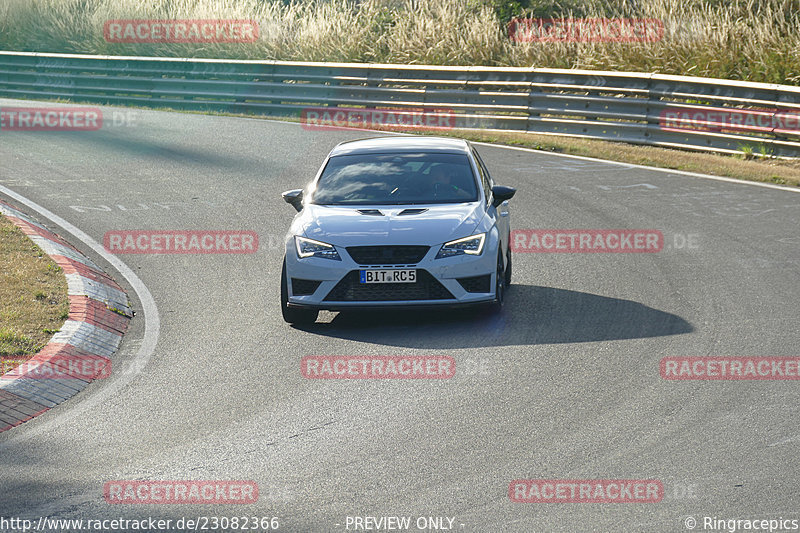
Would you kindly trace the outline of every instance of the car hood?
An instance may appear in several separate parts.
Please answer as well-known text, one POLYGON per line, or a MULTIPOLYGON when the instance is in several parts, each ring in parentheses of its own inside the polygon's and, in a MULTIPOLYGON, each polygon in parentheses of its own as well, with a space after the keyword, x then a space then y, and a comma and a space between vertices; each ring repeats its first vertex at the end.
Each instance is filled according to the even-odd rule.
POLYGON ((471 235, 484 215, 483 202, 458 203, 457 204, 377 206, 330 206, 309 204, 305 206, 298 220, 298 232, 309 238, 341 246, 377 244, 418 244, 433 245, 471 235), (426 210, 418 214, 399 214, 405 210, 426 210), (363 214, 376 209, 380 214, 363 214))

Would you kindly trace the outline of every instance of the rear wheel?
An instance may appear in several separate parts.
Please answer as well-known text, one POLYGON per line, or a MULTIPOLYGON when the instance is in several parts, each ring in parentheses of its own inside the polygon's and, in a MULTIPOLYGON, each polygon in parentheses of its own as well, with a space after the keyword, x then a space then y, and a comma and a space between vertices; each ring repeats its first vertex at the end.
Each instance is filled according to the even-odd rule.
POLYGON ((281 276, 281 309, 283 318, 287 323, 294 324, 311 324, 315 322, 318 316, 318 310, 311 309, 293 308, 288 306, 288 283, 286 269, 286 262, 284 257, 281 276))

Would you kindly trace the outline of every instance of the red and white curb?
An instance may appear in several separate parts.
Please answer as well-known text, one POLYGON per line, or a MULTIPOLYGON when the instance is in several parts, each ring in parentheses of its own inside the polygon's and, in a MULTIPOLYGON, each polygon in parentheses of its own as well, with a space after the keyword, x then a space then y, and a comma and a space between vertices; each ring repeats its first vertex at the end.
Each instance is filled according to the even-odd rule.
POLYGON ((0 432, 10 429, 44 412, 79 392, 97 376, 69 374, 65 377, 42 376, 33 373, 28 369, 55 366, 79 367, 89 358, 95 366, 99 360, 110 369, 112 355, 117 351, 133 313, 129 305, 127 296, 120 286, 97 265, 64 240, 12 206, 0 201, 0 212, 18 227, 62 268, 67 281, 70 310, 67 320, 47 345, 24 365, 25 370, 13 369, 0 378, 0 432))

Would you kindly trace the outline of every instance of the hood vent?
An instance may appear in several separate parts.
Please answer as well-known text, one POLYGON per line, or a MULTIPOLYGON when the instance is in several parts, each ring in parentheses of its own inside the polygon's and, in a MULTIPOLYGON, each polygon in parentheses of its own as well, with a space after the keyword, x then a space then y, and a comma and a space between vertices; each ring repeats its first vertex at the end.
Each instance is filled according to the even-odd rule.
POLYGON ((397 216, 408 215, 416 215, 421 214, 429 210, 426 208, 409 208, 411 209, 406 209, 397 214, 399 215, 397 216))
POLYGON ((359 209, 358 212, 364 215, 379 216, 384 216, 382 212, 380 210, 376 209, 359 209))

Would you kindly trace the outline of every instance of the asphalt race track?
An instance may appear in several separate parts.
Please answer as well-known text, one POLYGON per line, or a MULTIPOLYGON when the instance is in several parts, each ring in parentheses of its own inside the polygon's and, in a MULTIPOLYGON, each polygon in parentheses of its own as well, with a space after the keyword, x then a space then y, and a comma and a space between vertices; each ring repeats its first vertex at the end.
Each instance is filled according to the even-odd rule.
MULTIPOLYGON (((127 123, 91 132, 0 132, 0 185, 52 212, 99 243, 111 230, 240 230, 258 233, 257 254, 118 255, 133 274, 125 278, 95 249, 0 190, 0 195, 49 225, 103 266, 127 291, 137 313, 114 361, 111 377, 95 382, 81 394, 28 423, 0 434, 0 516, 68 519, 240 517, 279 517, 281 532, 353 532, 353 517, 413 517, 448 517, 454 531, 686 531, 689 516, 702 528, 704 518, 800 519, 800 380, 662 380, 658 363, 667 356, 800 356, 800 195, 790 191, 542 153, 485 146, 478 147, 497 183, 519 188, 511 203, 513 228, 656 229, 664 234, 664 249, 657 253, 515 253, 513 283, 500 316, 483 311, 323 314, 316 325, 299 329, 283 323, 278 304, 282 241, 294 212, 279 196, 282 191, 306 185, 331 147, 342 141, 376 134, 357 131, 307 131, 296 123, 135 110, 127 123), (254 480, 259 486, 258 502, 250 505, 111 505, 103 499, 103 483, 115 480, 254 480), (306 355, 447 355, 456 359, 456 376, 445 380, 310 380, 300 374, 300 360, 306 355), (659 503, 514 503, 508 494, 514 479, 660 479, 665 492, 659 503)), ((46 105, 3 100, 0 105, 46 105)))

